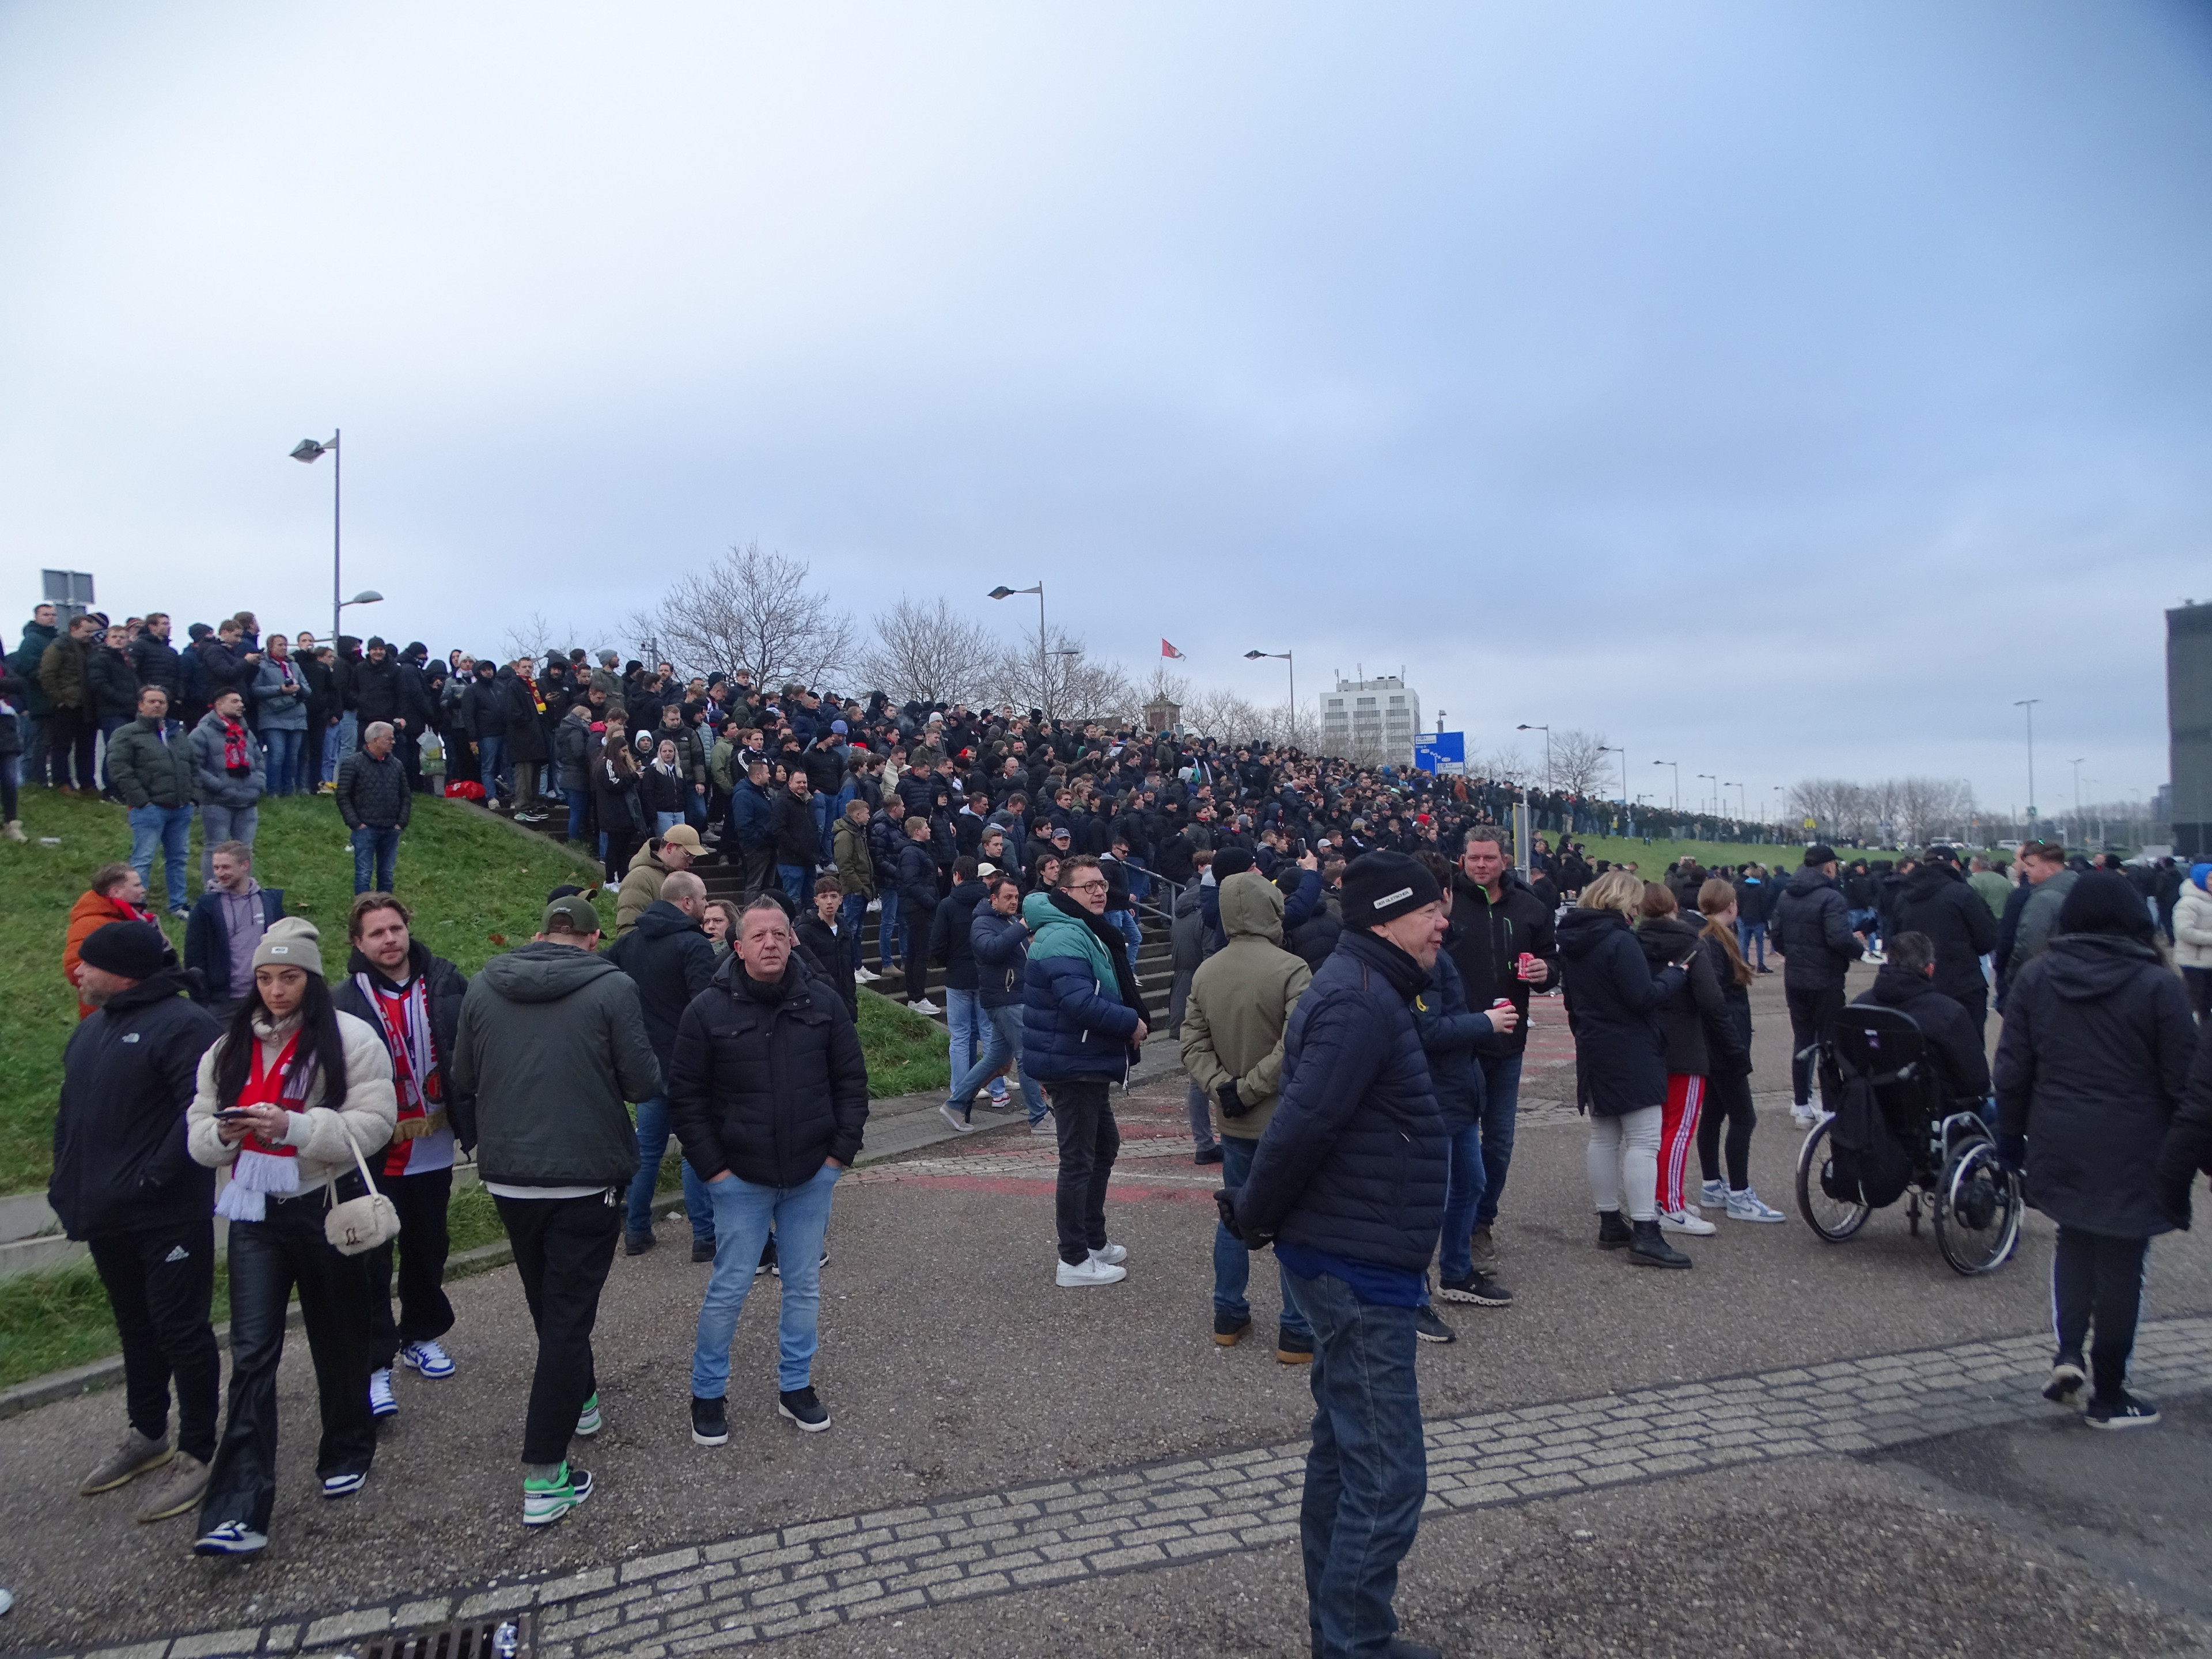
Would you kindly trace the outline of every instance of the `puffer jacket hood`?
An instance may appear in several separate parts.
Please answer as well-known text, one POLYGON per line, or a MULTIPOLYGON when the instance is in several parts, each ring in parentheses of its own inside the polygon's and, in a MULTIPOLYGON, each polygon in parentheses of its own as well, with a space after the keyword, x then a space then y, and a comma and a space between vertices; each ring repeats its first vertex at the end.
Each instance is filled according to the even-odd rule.
POLYGON ((518 1003, 549 1003, 569 995, 602 976, 620 974, 622 969, 599 955, 553 941, 535 942, 490 958, 479 975, 497 995, 518 1003))
POLYGON ((1618 912, 1577 907, 1557 925, 1556 936, 1561 954, 1571 960, 1586 958, 1617 927, 1626 928, 1626 923, 1618 912))
POLYGON ((699 927, 698 922, 668 901, 657 899, 640 915, 634 930, 650 939, 665 938, 699 927))
POLYGON ((2080 933, 2057 935, 2048 948, 2051 962, 2046 972, 2047 981, 2062 1000, 2082 1002, 2107 997, 2131 984, 2144 964, 2159 963, 2159 954, 2151 945, 2108 934, 2080 933))
POLYGON ((1248 880, 1233 878, 1221 886, 1219 896, 1220 913, 1225 936, 1232 940, 1241 936, 1255 936, 1279 947, 1282 944, 1285 899, 1280 891, 1265 878, 1255 875, 1248 880))
POLYGON ((1784 892, 1802 896, 1809 894, 1824 886, 1836 887, 1840 892, 1840 884, 1836 878, 1827 876, 1820 866, 1801 866, 1786 884, 1784 892))

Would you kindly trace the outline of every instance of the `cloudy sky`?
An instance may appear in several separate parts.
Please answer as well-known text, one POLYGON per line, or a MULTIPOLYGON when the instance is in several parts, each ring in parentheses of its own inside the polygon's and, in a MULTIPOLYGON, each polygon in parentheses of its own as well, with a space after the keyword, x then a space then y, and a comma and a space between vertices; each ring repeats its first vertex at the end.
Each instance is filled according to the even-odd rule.
POLYGON ((1482 750, 1523 720, 1602 729, 1651 789, 1656 757, 1766 789, 1808 773, 1965 775, 2000 809, 2026 797, 2019 698, 2036 696, 2042 804, 2065 805, 2073 756, 2109 797, 2165 781, 2162 607, 2212 592, 2212 22, 2195 3, 1268 5, 73 5, 16 3, 0 21, 0 614, 13 632, 47 565, 94 571, 106 605, 327 629, 329 477, 284 459, 299 438, 345 428, 348 585, 380 588, 379 630, 483 651, 532 611, 594 645, 673 574, 750 538, 800 557, 855 612, 937 592, 1012 630, 984 590, 1047 578, 1059 619, 1138 670, 1171 637, 1200 678, 1278 696, 1282 669, 1241 652, 1294 647, 1309 694, 1334 669, 1398 667, 1482 750))

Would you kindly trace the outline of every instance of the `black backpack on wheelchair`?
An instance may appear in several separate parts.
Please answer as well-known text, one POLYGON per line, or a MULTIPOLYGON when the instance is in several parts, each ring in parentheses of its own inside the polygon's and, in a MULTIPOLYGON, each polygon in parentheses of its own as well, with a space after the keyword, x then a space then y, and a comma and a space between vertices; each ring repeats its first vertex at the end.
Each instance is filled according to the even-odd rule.
POLYGON ((1927 1060, 1925 1040, 1916 1022, 1901 1011, 1853 1006, 1839 1015, 1820 1064, 1837 1103, 1829 1134, 1831 1156, 1819 1179, 1826 1195, 1839 1202, 1880 1209, 1897 1201, 1914 1179, 1916 1160, 1907 1146, 1924 1141, 1935 1080, 1927 1060))

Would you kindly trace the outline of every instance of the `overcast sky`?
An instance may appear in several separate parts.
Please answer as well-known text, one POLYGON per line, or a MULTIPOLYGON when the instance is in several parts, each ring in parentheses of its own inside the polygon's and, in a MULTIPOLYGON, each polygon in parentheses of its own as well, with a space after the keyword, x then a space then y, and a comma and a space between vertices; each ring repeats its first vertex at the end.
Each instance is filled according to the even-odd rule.
POLYGON ((1809 773, 1966 775, 1993 806, 2026 803, 2019 697, 2038 696, 2039 793, 2047 813, 2070 802, 2070 758, 2111 798, 2166 780, 2162 608, 2212 591, 2212 22, 2197 3, 1385 5, 76 5, 16 2, 0 12, 0 597, 11 643, 45 566, 93 571, 105 606, 328 629, 330 477, 284 459, 298 439, 345 428, 348 584, 385 592, 362 629, 487 651, 528 611, 599 645, 672 574, 750 538, 802 558, 855 611, 937 592, 1012 632, 1022 619, 983 592, 1046 577, 1058 620, 1141 672, 1170 637, 1200 678, 1279 696, 1282 668, 1240 653, 1294 647, 1310 698, 1333 670, 1396 668, 1480 750, 1523 720, 1602 729, 1650 790, 1656 757, 1766 789, 1809 773))

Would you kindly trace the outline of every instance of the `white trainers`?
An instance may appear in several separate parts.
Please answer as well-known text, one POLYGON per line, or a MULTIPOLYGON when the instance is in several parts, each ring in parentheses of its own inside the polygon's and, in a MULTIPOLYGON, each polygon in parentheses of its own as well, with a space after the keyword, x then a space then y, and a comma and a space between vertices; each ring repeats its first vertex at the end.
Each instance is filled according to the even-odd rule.
POLYGON ((975 1124, 957 1110, 949 1103, 944 1103, 939 1109, 940 1115, 951 1128, 959 1133, 965 1134, 973 1133, 981 1127, 975 1124))
POLYGON ((1783 1212, 1765 1204, 1753 1189, 1747 1188, 1740 1191, 1732 1190, 1726 1193, 1726 1213, 1729 1218, 1746 1222, 1777 1224, 1786 1221, 1787 1218, 1783 1212))
POLYGON ((1668 1211, 1662 1209, 1658 1212, 1658 1224, 1662 1231, 1669 1231, 1694 1236, 1711 1236, 1717 1231, 1714 1224, 1686 1211, 1668 1211))
POLYGON ((1060 1260, 1056 1265, 1056 1285, 1063 1289, 1115 1284, 1127 1278, 1127 1267, 1105 1262, 1094 1255, 1079 1263, 1071 1264, 1060 1260))
POLYGON ((380 1369, 371 1372, 368 1388, 369 1406, 373 1418, 379 1419, 397 1416, 398 1409, 392 1385, 391 1371, 387 1369, 380 1369))
POLYGON ((399 1352, 399 1359, 410 1368, 431 1379, 441 1379, 452 1376, 455 1369, 454 1363, 436 1340, 422 1340, 407 1344, 399 1352))
POLYGON ((1729 1193, 1723 1180, 1709 1180, 1703 1182, 1700 1192, 1700 1204, 1704 1206, 1720 1206, 1727 1202, 1729 1193))
POLYGON ((1819 1109, 1808 1104, 1793 1104, 1791 1109, 1791 1119, 1794 1126, 1799 1128, 1809 1130, 1817 1125, 1820 1120, 1819 1109))
POLYGON ((1124 1246, 1109 1242, 1106 1246, 1091 1252, 1091 1256, 1093 1261, 1117 1267, 1125 1263, 1127 1258, 1127 1251, 1124 1246))
POLYGON ((907 1004, 911 1012, 926 1016, 933 1016, 941 1012, 940 1008, 926 998, 907 1004))
POLYGON ((881 976, 863 966, 855 969, 854 976, 856 983, 865 984, 874 982, 881 976))

